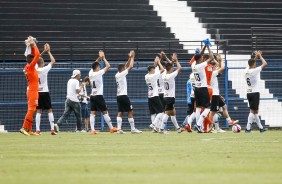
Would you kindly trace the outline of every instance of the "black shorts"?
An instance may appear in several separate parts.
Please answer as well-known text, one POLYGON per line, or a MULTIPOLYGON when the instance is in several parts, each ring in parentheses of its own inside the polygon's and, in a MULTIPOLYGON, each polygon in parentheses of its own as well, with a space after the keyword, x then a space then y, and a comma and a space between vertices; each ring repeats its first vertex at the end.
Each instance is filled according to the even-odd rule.
POLYGON ((38 105, 36 108, 37 109, 47 110, 52 108, 50 94, 49 96, 49 92, 39 92, 38 105))
POLYGON ((164 112, 163 106, 159 97, 160 96, 155 96, 151 98, 148 98, 148 102, 150 114, 156 114, 164 112))
POLYGON ((188 104, 187 115, 191 115, 192 114, 194 110, 194 106, 195 98, 191 98, 191 104, 188 104))
POLYGON ((175 99, 174 97, 166 97, 164 98, 165 106, 165 111, 173 110, 174 109, 175 99))
POLYGON ((208 88, 207 87, 203 87, 199 88, 196 87, 194 91, 196 104, 196 107, 201 107, 206 108, 210 107, 210 99, 208 91, 208 88))
POLYGON ((259 108, 260 93, 258 92, 254 93, 247 93, 247 97, 249 104, 250 109, 253 110, 258 110, 259 108))
POLYGON ((128 112, 133 110, 132 104, 131 103, 127 95, 120 95, 122 96, 117 96, 118 112, 128 112))
POLYGON ((161 103, 164 109, 165 105, 164 98, 164 93, 160 93, 159 96, 161 103))
POLYGON ((219 108, 224 106, 225 104, 225 103, 221 97, 220 95, 214 95, 212 96, 211 105, 211 111, 216 112, 220 109, 219 108))
POLYGON ((91 110, 92 111, 99 111, 101 112, 109 110, 107 108, 107 106, 103 97, 103 95, 98 95, 96 96, 90 96, 91 110))

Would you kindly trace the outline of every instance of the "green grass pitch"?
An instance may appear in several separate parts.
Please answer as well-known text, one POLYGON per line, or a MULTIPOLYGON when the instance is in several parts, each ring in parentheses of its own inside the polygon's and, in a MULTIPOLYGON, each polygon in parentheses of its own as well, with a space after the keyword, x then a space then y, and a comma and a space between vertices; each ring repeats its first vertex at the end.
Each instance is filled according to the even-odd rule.
POLYGON ((194 183, 225 184, 241 183, 256 184, 282 184, 282 131, 270 131, 263 133, 255 131, 251 134, 230 132, 219 134, 213 134, 181 133, 171 132, 167 135, 154 134, 150 132, 144 132, 138 136, 129 133, 121 135, 106 132, 93 135, 86 133, 61 133, 56 136, 52 136, 45 132, 40 136, 26 137, 18 133, 0 134, 0 184, 26 184, 37 183, 42 184, 46 183, 55 184, 61 183, 72 184, 77 183, 90 184, 106 183, 123 184, 127 183, 158 184, 194 183))

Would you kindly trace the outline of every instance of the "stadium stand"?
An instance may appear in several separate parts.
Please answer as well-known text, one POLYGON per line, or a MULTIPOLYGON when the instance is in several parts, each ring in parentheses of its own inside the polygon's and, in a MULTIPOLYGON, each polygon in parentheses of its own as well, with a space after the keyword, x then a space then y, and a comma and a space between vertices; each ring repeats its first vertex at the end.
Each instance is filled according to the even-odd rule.
MULTIPOLYGON (((43 0, 35 1, 31 0, 25 1, 11 0, 13 1, 0 1, 0 8, 1 36, 0 41, 16 41, 23 40, 27 35, 31 34, 43 43, 48 41, 55 48, 54 53, 58 59, 66 60, 66 57, 73 60, 90 60, 93 52, 97 52, 99 49, 103 49, 108 53, 109 59, 124 59, 129 49, 136 49, 138 59, 147 58, 152 58, 160 49, 171 53, 175 51, 178 53, 186 53, 182 46, 157 15, 149 5, 147 0, 142 1, 136 0, 126 0, 122 1, 116 0, 111 0, 107 1, 99 0, 94 1, 88 0, 77 1, 71 0, 66 2, 53 0, 47 2, 43 0), (146 41, 154 41, 154 43, 146 43, 146 41), (64 43, 59 42, 64 41, 64 43)), ((6 48, 6 55, 13 56, 8 59, 18 60, 22 58, 22 47, 21 43, 11 43, 2 47, 6 48)))
MULTIPOLYGON (((209 0, 211 1, 203 0, 180 0, 183 1, 187 1, 188 6, 192 6, 192 12, 195 12, 195 16, 199 18, 200 23, 202 23, 203 27, 207 29, 207 33, 210 34, 212 39, 223 40, 227 40, 227 45, 226 49, 228 54, 249 54, 252 49, 252 31, 251 27, 272 27, 272 30, 278 27, 282 27, 281 23, 282 15, 281 11, 282 7, 282 2, 279 0, 274 0, 268 1, 260 0, 256 1, 248 0, 209 0)), ((265 55, 269 54, 268 57, 281 57, 281 53, 274 53, 272 52, 274 48, 268 47, 274 44, 272 41, 264 44, 263 48, 265 55)), ((279 50, 282 46, 277 45, 275 49, 279 50)), ((268 31, 260 32, 266 34, 270 29, 268 31)))

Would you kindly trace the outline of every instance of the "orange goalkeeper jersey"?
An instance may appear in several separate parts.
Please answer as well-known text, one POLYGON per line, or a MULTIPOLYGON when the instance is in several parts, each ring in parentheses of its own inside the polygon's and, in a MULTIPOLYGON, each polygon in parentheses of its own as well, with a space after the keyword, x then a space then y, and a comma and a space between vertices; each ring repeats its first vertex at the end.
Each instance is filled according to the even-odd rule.
POLYGON ((26 77, 28 82, 28 90, 31 91, 38 91, 39 86, 39 82, 38 75, 37 71, 35 67, 40 56, 40 53, 37 46, 34 46, 31 50, 33 51, 31 52, 34 56, 34 57, 31 63, 29 63, 25 66, 24 71, 26 77))

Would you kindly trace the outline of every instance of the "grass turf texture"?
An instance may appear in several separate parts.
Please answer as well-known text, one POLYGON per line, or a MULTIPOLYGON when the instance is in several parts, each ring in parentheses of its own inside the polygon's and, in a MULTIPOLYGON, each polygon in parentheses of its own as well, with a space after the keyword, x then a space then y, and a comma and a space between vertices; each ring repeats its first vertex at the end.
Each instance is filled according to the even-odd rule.
POLYGON ((106 133, 91 135, 87 133, 61 133, 56 136, 52 136, 45 132, 40 136, 26 137, 18 133, 0 134, 0 184, 29 183, 69 183, 108 183, 141 183, 160 184, 183 183, 207 183, 211 184, 226 183, 230 184, 235 183, 269 183, 273 184, 282 182, 282 131, 269 131, 262 134, 256 131, 250 134, 242 133, 237 134, 230 132, 219 134, 199 134, 195 133, 189 134, 185 132, 181 134, 172 131, 167 135, 161 135, 148 132, 138 135, 133 135, 129 133, 121 135, 106 133))

